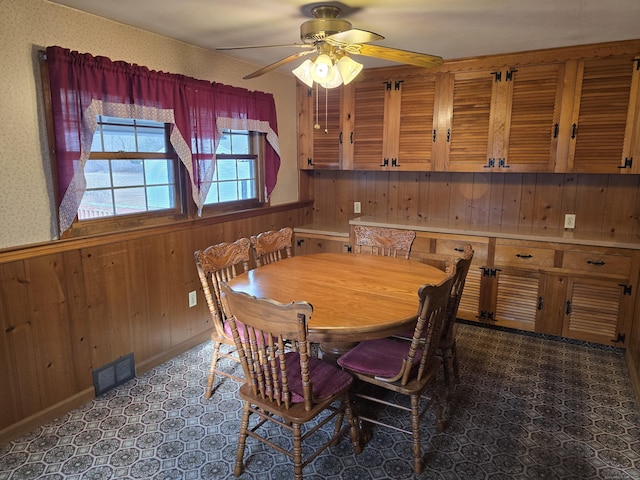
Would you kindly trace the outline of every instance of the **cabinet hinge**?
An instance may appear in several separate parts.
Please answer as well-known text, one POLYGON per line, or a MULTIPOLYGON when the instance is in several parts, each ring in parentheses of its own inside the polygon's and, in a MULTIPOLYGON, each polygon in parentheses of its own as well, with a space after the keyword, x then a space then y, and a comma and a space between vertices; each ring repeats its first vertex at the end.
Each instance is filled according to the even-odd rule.
POLYGON ((506 81, 510 81, 513 80, 513 76, 516 71, 517 73, 517 69, 513 69, 506 72, 506 81))
POLYGON ((493 158, 489 158, 486 165, 484 165, 484 168, 493 168, 495 165, 495 159, 493 158))
POLYGON ((303 239, 298 239, 296 242, 297 247, 301 247, 305 240, 303 239))
POLYGON ((403 80, 397 80, 394 85, 394 89, 396 90, 400 90, 401 86, 401 84, 405 81, 403 80))
POLYGON ((308 157, 307 162, 308 162, 308 166, 313 166, 313 164, 312 157, 308 157))
POLYGON ((492 312, 481 310, 476 318, 477 318, 484 321, 485 320, 495 321, 493 312, 492 312))
POLYGON ((379 165, 382 167, 387 167, 389 165, 389 161, 388 158, 384 158, 382 164, 379 165))
POLYGON ((352 253, 353 249, 354 248, 350 245, 345 245, 346 247, 346 249, 348 253, 352 253))
POLYGON ((632 60, 636 65, 636 70, 640 70, 640 58, 637 58, 632 60))
POLYGON ((501 81, 502 73, 503 72, 497 71, 495 72, 491 72, 491 75, 494 75, 495 78, 494 81, 497 82, 501 81))
POLYGON ((400 167, 399 163, 398 162, 397 158, 392 158, 392 167, 400 167))
POLYGON ((630 168, 632 168, 632 165, 633 157, 626 157, 624 161, 624 164, 620 166, 618 166, 619 169, 630 168))
POLYGON ((383 82, 385 85, 385 89, 387 90, 391 90, 392 86, 392 82, 386 81, 388 82, 383 82))
POLYGON ((619 284, 623 289, 623 295, 628 295, 629 297, 632 293, 632 286, 627 284, 619 284))
POLYGON ((482 272, 482 276, 487 277, 495 277, 497 276, 497 272, 499 269, 484 267, 480 267, 480 268, 482 272))
POLYGON ((617 338, 612 339, 610 340, 614 343, 625 343, 626 338, 626 334, 624 334, 618 333, 617 338))
POLYGON ((308 97, 312 97, 313 93, 313 91, 310 87, 307 91, 307 95, 308 97))
POLYGON ((498 167, 501 168, 510 168, 510 166, 506 164, 506 160, 505 158, 501 158, 499 159, 498 160, 498 167))

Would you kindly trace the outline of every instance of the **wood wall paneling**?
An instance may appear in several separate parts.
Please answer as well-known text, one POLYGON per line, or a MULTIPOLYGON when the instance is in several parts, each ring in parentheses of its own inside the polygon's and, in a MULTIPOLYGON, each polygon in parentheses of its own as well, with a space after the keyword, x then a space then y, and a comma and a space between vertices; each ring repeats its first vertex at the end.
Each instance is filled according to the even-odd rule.
MULTIPOLYGON (((209 245, 287 226, 297 226, 312 222, 311 206, 294 205, 274 207, 252 216, 241 214, 227 221, 204 219, 178 226, 153 228, 146 231, 84 240, 77 239, 5 252, 6 261, 0 261, 0 381, 4 389, 0 398, 0 442, 8 440, 84 402, 92 392, 92 370, 133 351, 138 374, 208 338, 211 322, 195 267, 193 252, 209 245), (198 305, 188 308, 188 291, 197 291, 198 305)), ((335 197, 330 197, 327 204, 334 205, 335 197)))

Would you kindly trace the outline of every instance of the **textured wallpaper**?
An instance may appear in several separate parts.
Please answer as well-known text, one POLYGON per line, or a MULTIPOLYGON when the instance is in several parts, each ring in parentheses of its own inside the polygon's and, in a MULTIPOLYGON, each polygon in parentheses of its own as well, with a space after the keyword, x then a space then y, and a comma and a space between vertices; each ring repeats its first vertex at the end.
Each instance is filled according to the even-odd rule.
POLYGON ((51 176, 43 110, 37 51, 51 45, 58 46, 146 66, 154 70, 183 74, 197 78, 272 93, 276 101, 282 163, 276 188, 272 195, 272 205, 297 201, 295 82, 294 76, 274 73, 247 82, 241 78, 255 69, 254 65, 237 61, 211 51, 41 0, 0 0, 0 65, 0 116, 2 122, 0 130, 0 249, 49 241, 58 237, 52 197, 51 176))

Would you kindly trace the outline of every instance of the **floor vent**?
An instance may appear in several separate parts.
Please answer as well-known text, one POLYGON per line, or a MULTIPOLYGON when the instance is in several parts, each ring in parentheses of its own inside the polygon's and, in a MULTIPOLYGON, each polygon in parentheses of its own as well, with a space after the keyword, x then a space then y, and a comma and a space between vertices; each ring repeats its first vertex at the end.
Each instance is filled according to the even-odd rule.
POLYGON ((118 386, 134 378, 135 376, 135 370, 133 353, 129 353, 99 368, 93 370, 93 381, 96 397, 97 397, 118 386))

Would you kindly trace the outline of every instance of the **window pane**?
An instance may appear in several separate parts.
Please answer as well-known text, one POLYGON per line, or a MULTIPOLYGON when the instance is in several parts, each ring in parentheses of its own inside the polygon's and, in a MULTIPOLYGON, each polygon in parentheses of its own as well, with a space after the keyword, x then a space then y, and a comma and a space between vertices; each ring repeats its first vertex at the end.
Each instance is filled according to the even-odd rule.
POLYGON ((219 202, 218 193, 218 185, 217 183, 213 183, 210 188, 208 192, 207 196, 205 200, 205 204, 217 203, 219 202))
POLYGON ((111 152, 132 152, 136 151, 135 134, 131 127, 120 125, 108 125, 104 124, 102 129, 103 133, 104 147, 104 151, 111 152))
POLYGON ((256 198, 255 183, 248 180, 238 181, 239 193, 240 199, 247 199, 256 198))
POLYGON ((138 151, 141 152, 165 152, 165 139, 164 128, 137 127, 138 151))
POLYGON ((224 134, 221 138, 219 144, 217 148, 216 153, 221 154, 229 154, 232 152, 231 147, 231 135, 227 134, 224 134))
POLYGON ((111 181, 109 165, 109 160, 88 160, 85 166, 85 176, 87 184, 87 188, 102 188, 111 186, 111 181))
POLYGON ((144 185, 143 164, 142 160, 112 160, 113 182, 114 186, 127 186, 144 185))
POLYGON ((217 165, 218 177, 219 181, 236 179, 236 162, 235 158, 230 160, 218 160, 217 165))
POLYGON ((114 211, 111 194, 111 190, 86 190, 82 199, 78 212, 78 218, 81 220, 114 215, 114 211))
POLYGON ((237 165, 237 175, 239 179, 250 179, 255 177, 254 171, 254 167, 255 163, 253 160, 238 160, 237 165))
POLYGON ((238 196, 236 182, 225 182, 219 184, 220 196, 220 202, 225 202, 238 200, 238 196))
POLYGON ((135 187, 133 188, 123 188, 114 190, 115 206, 116 214, 118 215, 135 213, 147 211, 146 202, 145 189, 142 187, 135 187))
POLYGON ((144 161, 144 167, 146 180, 146 184, 162 184, 173 183, 173 175, 172 162, 169 160, 152 160, 148 159, 144 161))
POLYGON ((232 153, 237 154, 249 154, 249 136, 246 134, 234 134, 232 137, 232 153))
POLYGON ((174 190, 168 185, 164 185, 160 186, 147 187, 148 203, 148 210, 155 210, 173 208, 175 203, 174 196, 174 190))

